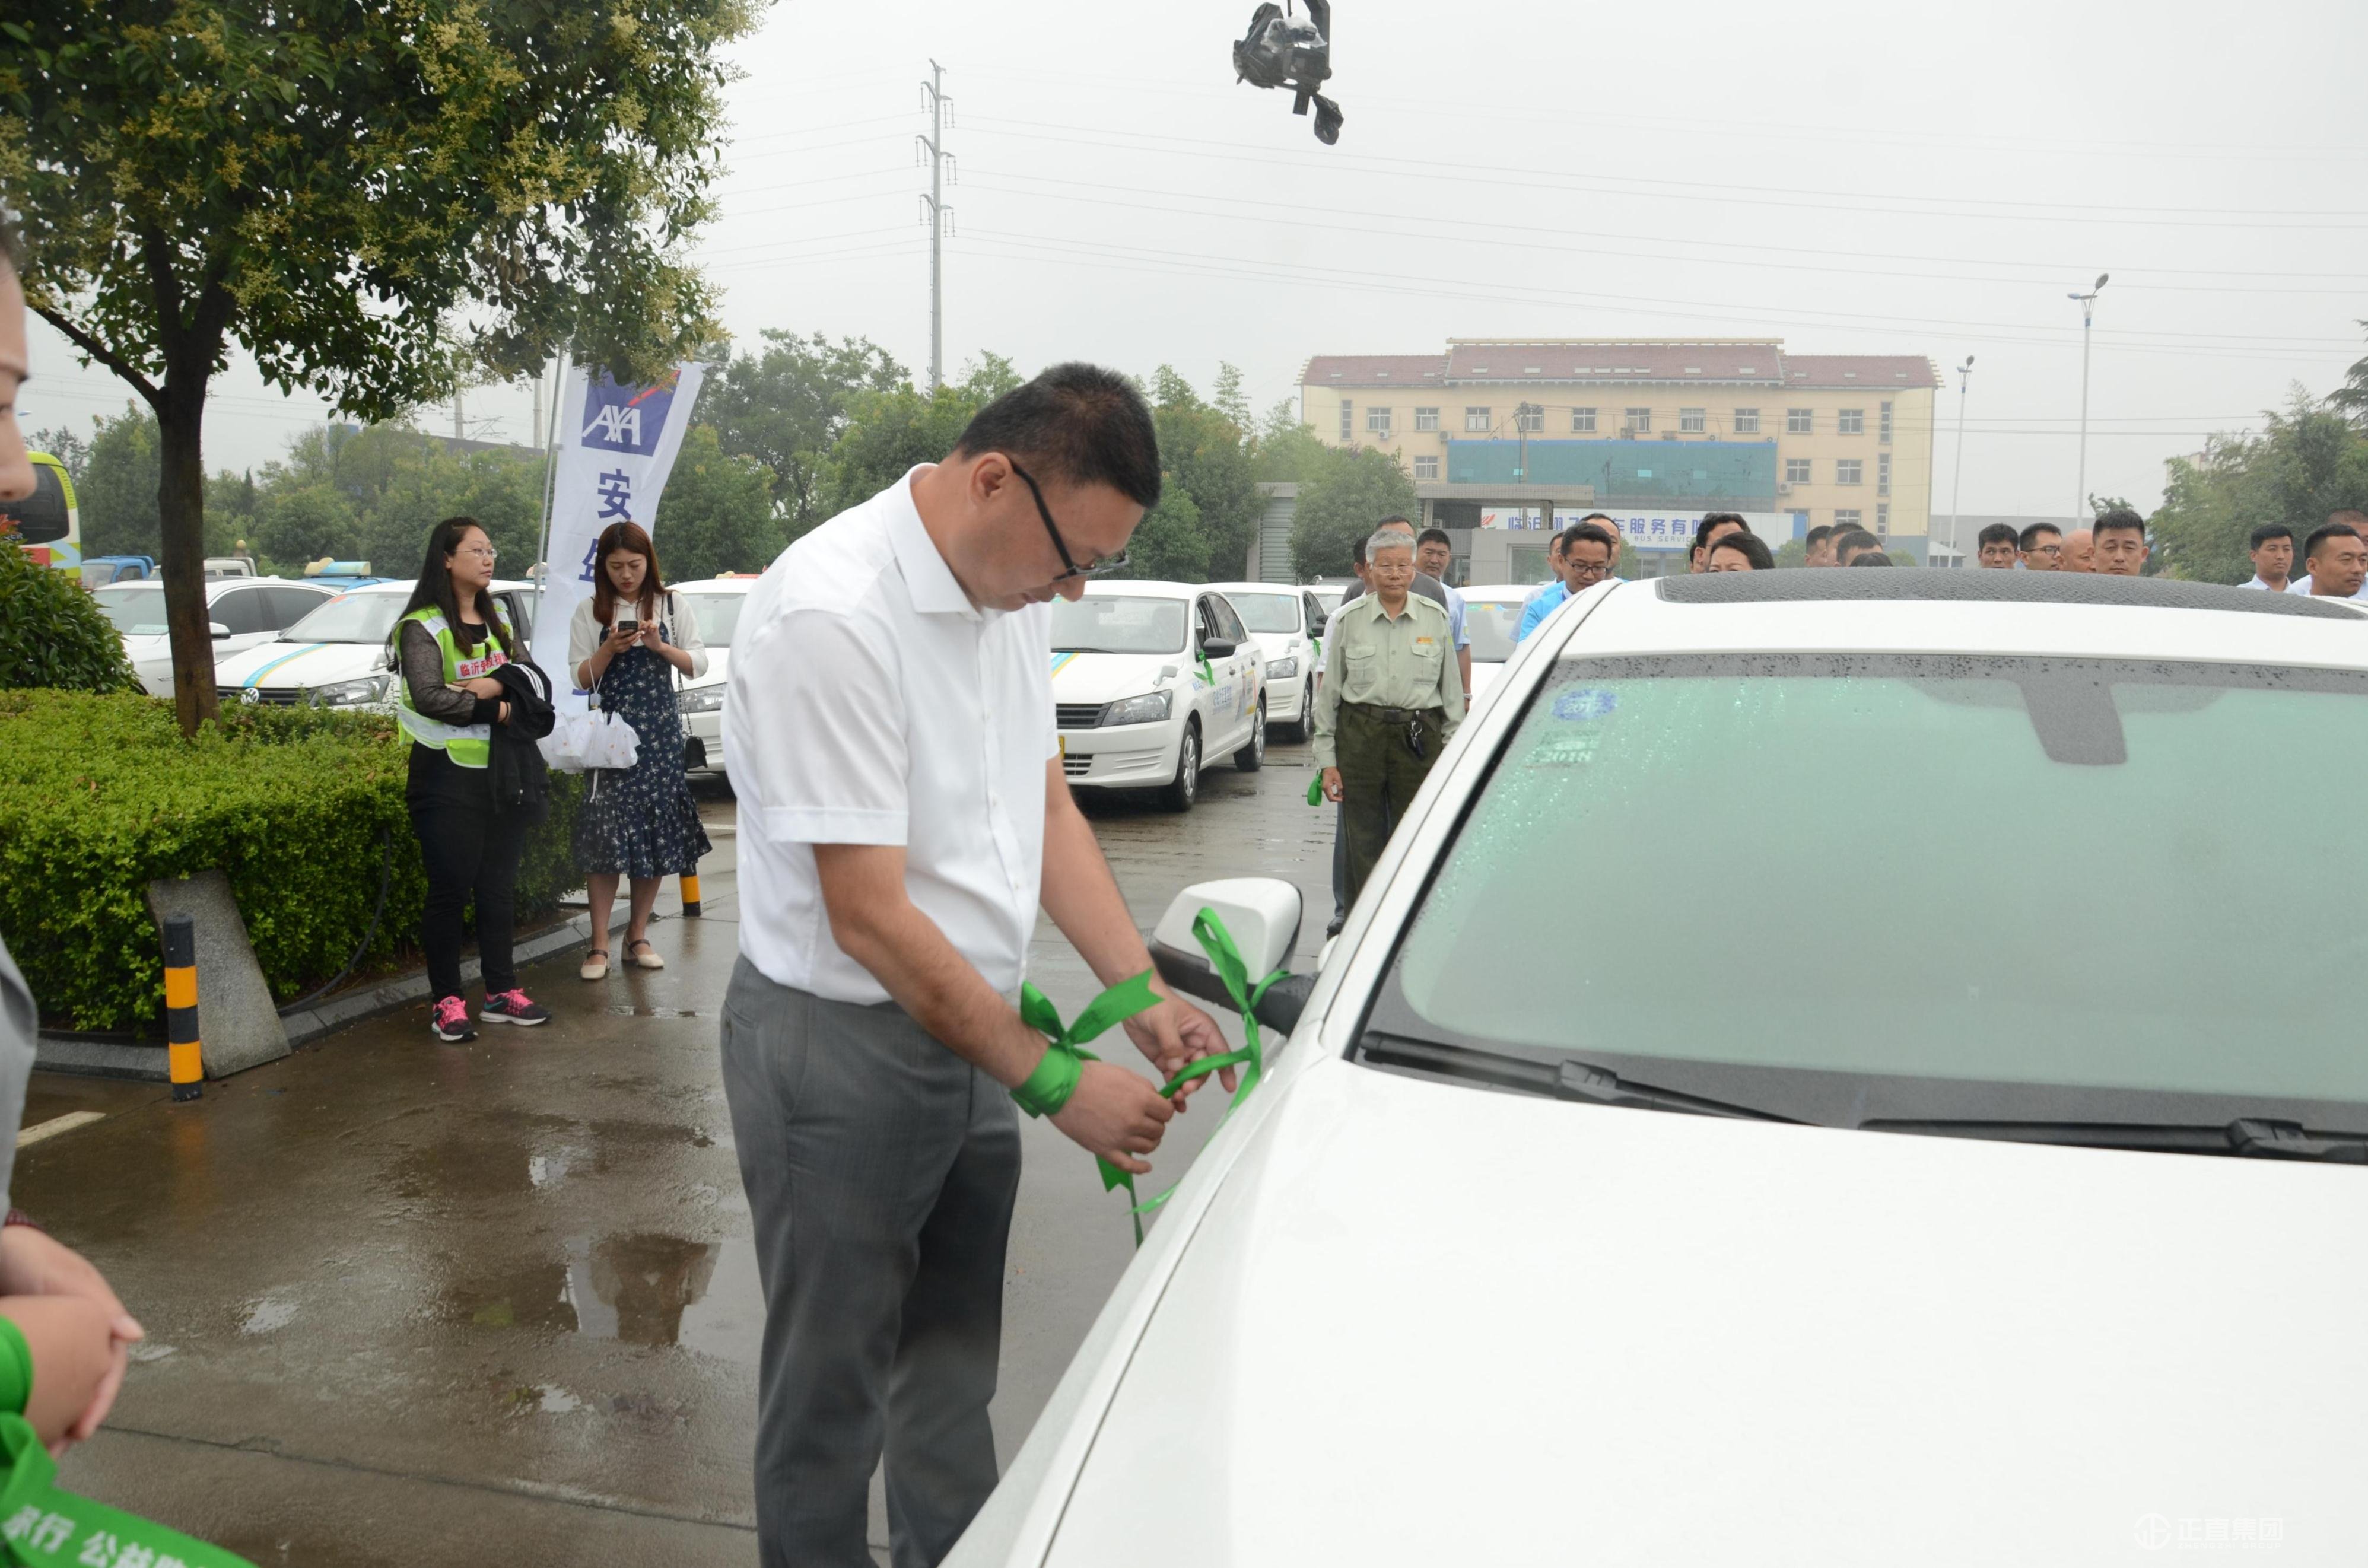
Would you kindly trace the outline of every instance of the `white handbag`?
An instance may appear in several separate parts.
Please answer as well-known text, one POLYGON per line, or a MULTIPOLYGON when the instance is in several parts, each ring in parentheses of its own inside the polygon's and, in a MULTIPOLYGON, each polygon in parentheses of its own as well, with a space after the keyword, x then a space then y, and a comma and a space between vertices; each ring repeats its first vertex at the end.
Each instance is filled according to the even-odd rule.
POLYGON ((552 733, 537 741, 547 765, 555 771, 573 772, 632 768, 638 760, 638 741, 633 728, 612 713, 597 710, 580 713, 557 713, 552 733))

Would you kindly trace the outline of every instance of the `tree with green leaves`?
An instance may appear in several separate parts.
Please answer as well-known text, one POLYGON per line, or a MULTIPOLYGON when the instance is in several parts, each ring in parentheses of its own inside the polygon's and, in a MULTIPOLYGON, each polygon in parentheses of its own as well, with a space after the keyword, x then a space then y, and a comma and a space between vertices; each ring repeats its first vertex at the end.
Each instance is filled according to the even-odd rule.
POLYGON ((830 514, 822 512, 828 453, 851 419, 857 400, 864 393, 889 393, 906 384, 906 371, 883 350, 867 339, 849 337, 834 344, 819 333, 807 339, 783 331, 767 330, 762 353, 734 355, 708 377, 698 415, 713 426, 723 454, 755 460, 769 474, 770 493, 788 538, 799 537, 830 514))
POLYGON ((86 556, 130 553, 155 556, 160 553, 159 487, 162 472, 160 430, 154 414, 136 405, 128 405, 120 415, 97 417, 84 475, 76 482, 83 552, 86 556))
POLYGON ((0 200, 23 214, 28 302, 79 349, 131 384, 160 423, 159 521, 178 718, 189 732, 216 708, 202 585, 205 397, 237 346, 275 386, 313 391, 363 420, 388 420, 476 375, 537 375, 559 345, 627 380, 646 380, 714 335, 710 291, 678 248, 710 210, 726 44, 753 26, 760 0, 412 0, 402 6, 296 0, 258 7, 228 0, 22 0, 0 22, 0 200))
MULTIPOLYGON (((1244 426, 1217 406, 1202 401, 1180 374, 1164 364, 1154 374, 1150 392, 1164 474, 1168 484, 1182 491, 1192 502, 1189 527, 1181 527, 1181 513, 1153 511, 1137 531, 1175 527, 1178 539, 1158 543, 1154 550, 1165 559, 1193 568, 1189 575, 1145 573, 1142 575, 1196 582, 1239 577, 1264 508, 1244 426)), ((1236 370, 1232 401, 1241 402, 1236 370)))
POLYGON ((824 497, 816 520, 825 520, 885 489, 918 464, 938 462, 950 452, 973 416, 984 404, 1023 383, 1010 361, 989 352, 965 369, 962 379, 925 393, 906 384, 889 391, 860 393, 854 399, 848 421, 833 446, 825 469, 824 497))
POLYGON ((2282 523, 2293 528, 2299 543, 2334 510, 2368 506, 2368 437, 2340 413, 2317 405, 2298 391, 2284 413, 2270 413, 2261 433, 2212 436, 2200 458, 2172 460, 2163 504, 2150 520, 2157 570, 2163 575, 2228 584, 2244 583, 2254 574, 2248 551, 2250 531, 2263 523, 2282 523))
POLYGON ((1338 460, 1314 481, 1303 483, 1292 520, 1292 543, 1294 569, 1301 580, 1348 575, 1351 570, 1355 540, 1371 534, 1381 520, 1393 516, 1417 517, 1420 510, 1411 477, 1394 457, 1378 448, 1366 447, 1339 451, 1338 460))
MULTIPOLYGON (((2327 400, 2328 406, 2363 428, 2368 428, 2368 357, 2363 357, 2348 369, 2344 385, 2330 394, 2327 400)), ((2368 329, 2368 320, 2362 320, 2355 324, 2368 329)))
POLYGON ((668 582, 695 581, 727 572, 762 572, 785 546, 783 526, 776 514, 768 471, 754 459, 726 453, 714 426, 701 423, 688 430, 660 502, 654 536, 668 582))

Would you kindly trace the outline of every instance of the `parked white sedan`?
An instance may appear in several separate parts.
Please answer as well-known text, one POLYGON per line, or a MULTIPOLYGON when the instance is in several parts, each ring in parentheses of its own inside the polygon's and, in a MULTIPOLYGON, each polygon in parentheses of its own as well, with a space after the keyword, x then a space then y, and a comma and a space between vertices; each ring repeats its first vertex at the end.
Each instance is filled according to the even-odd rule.
MULTIPOLYGON (((415 585, 406 582, 382 582, 352 589, 332 598, 276 638, 216 663, 215 675, 219 701, 288 706, 302 703, 392 710, 395 679, 390 638, 415 585)), ((533 583, 495 581, 491 586, 521 638, 529 636, 539 589, 533 583)))
MULTIPOLYGON (((204 585, 216 663, 269 641, 344 591, 339 586, 297 580, 210 575, 204 585)), ((149 695, 168 698, 173 695, 172 658, 165 620, 164 586, 158 579, 112 584, 94 590, 93 598, 121 636, 127 657, 149 695)))
POLYGON ((1212 759, 1231 754, 1237 767, 1251 772, 1262 767, 1266 740, 1263 657, 1224 595, 1207 587, 1159 582, 1095 582, 1077 601, 1052 601, 1052 682, 1064 770, 1072 788, 1157 788, 1169 809, 1188 811, 1198 798, 1201 770, 1212 759))
POLYGON ((760 578, 755 574, 704 579, 673 585, 684 607, 696 617, 700 636, 709 653, 708 670, 697 679, 686 678, 678 691, 677 703, 687 731, 687 763, 693 770, 720 775, 724 772, 722 733, 732 638, 747 593, 760 578))
MULTIPOLYGON (((2151 1562, 2191 1519, 2323 1562, 2368 1562, 2368 1431, 2340 1393, 2368 1386, 2356 1301, 2368 1285, 2368 1079, 2357 985, 2368 844, 2348 816, 2368 767, 2368 636, 2350 608, 2234 589, 2092 575, 1904 571, 1727 574, 1600 585, 1523 644, 1412 802, 1319 974, 1267 991, 1268 1075, 1185 1176, 989 1504, 949 1560, 954 1568, 1753 1562, 1825 1567, 2151 1562)), ((1213 993, 1185 926, 1203 903, 1224 915, 1255 977, 1290 953, 1299 896, 1289 884, 1253 880, 1186 890, 1155 938, 1171 984, 1213 993)))
POLYGON ((1244 582, 1209 585, 1226 597, 1258 648, 1264 665, 1264 687, 1269 726, 1284 726, 1292 737, 1305 740, 1312 733, 1315 689, 1322 664, 1320 637, 1327 614, 1308 589, 1290 585, 1244 582))
POLYGON ((1483 585, 1461 588, 1466 608, 1465 626, 1472 657, 1472 694, 1475 701, 1488 691, 1512 655, 1522 609, 1534 585, 1483 585))

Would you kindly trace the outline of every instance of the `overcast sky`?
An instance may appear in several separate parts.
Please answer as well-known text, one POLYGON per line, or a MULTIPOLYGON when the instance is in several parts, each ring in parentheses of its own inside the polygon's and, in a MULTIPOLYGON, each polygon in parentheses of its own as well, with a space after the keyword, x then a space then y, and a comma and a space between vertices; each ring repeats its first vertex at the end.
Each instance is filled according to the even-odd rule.
MULTIPOLYGON (((2368 125, 2355 73, 2368 40, 2368 7, 2349 2, 1882 5, 1475 6, 1337 0, 1333 94, 1348 116, 1339 145, 1323 148, 1281 95, 1233 83, 1229 54, 1250 3, 819 6, 784 0, 735 54, 747 74, 731 92, 731 171, 700 253, 724 290, 724 323, 746 343, 767 327, 872 337, 919 377, 928 361, 928 251, 914 147, 929 55, 946 65, 957 233, 946 249, 948 372, 985 348, 1031 369, 1067 357, 1144 373, 1167 361, 1205 389, 1222 360, 1240 365, 1260 409, 1292 392, 1310 353, 1433 353, 1451 336, 1782 336, 1794 352, 1918 353, 1948 367, 1975 355, 1964 443, 1964 512, 2061 514, 2073 504, 2080 375, 2079 307, 2065 296, 2108 271, 2095 335, 2088 488, 2157 505, 2167 457, 2199 449, 2207 432, 2252 426, 2296 384, 2323 396, 2364 351, 2357 318, 2368 315, 2368 125)), ((242 362, 209 415, 209 466, 268 461, 323 405, 278 396, 242 362)), ((28 424, 83 426, 125 394, 37 325, 28 424)), ((527 395, 487 392, 468 406, 474 435, 529 440, 527 395)), ((1958 398, 1942 395, 1933 509, 1948 512, 1958 398)), ((422 410, 423 426, 450 430, 450 410, 422 410)))

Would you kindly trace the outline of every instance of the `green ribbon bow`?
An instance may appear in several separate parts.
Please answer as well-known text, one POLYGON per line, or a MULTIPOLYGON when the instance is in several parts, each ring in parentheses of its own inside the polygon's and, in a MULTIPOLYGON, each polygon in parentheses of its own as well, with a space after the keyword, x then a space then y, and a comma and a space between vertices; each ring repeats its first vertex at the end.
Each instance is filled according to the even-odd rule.
POLYGON ((0 1560, 14 1565, 140 1564, 146 1568, 254 1568, 245 1558, 152 1522, 54 1487, 55 1466, 31 1426, 19 1415, 0 1413, 0 1465, 6 1466, 5 1480, 0 1480, 0 1560))
MULTIPOLYGON (((1048 1038, 1046 1055, 1028 1080, 1012 1092, 1014 1099, 1031 1116, 1057 1114, 1074 1092, 1085 1062, 1101 1060, 1082 1046, 1120 1023, 1158 1005, 1162 999, 1151 987, 1151 971, 1145 971, 1104 990, 1069 1024, 1064 1025, 1053 1002, 1031 983, 1023 983, 1019 1011, 1023 1021, 1048 1038)), ((1106 1190, 1124 1187, 1134 1215, 1138 1246, 1143 1234, 1133 1175, 1098 1155, 1098 1164, 1106 1190)))
POLYGON ((1216 685, 1211 664, 1205 654, 1197 655, 1196 661, 1201 678, 1212 688, 1216 685))

